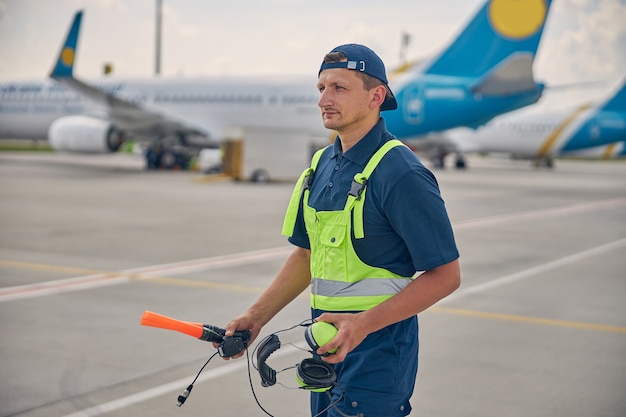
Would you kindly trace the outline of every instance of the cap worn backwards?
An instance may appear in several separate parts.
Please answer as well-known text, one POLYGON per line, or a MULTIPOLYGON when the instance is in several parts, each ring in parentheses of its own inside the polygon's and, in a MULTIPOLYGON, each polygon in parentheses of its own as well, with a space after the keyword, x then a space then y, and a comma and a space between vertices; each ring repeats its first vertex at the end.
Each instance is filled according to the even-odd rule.
POLYGON ((338 68, 343 68, 362 72, 378 79, 383 82, 387 90, 387 94, 385 100, 380 107, 381 111, 389 110, 393 110, 397 108, 397 102, 390 88, 389 88, 384 64, 377 54, 368 47, 358 44, 345 44, 335 48, 330 52, 342 52, 346 57, 348 62, 322 62, 318 75, 323 71, 327 69, 338 68))

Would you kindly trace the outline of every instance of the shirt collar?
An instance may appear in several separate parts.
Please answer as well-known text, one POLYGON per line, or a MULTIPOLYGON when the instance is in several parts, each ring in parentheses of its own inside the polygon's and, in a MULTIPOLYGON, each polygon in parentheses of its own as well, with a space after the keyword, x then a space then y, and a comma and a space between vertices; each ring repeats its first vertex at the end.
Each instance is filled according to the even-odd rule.
MULTIPOLYGON (((391 136, 387 131, 384 119, 380 118, 376 125, 360 140, 344 154, 342 155, 347 159, 364 167, 372 156, 391 136)), ((338 135, 337 134, 333 148, 333 157, 336 157, 342 154, 341 143, 338 135)))

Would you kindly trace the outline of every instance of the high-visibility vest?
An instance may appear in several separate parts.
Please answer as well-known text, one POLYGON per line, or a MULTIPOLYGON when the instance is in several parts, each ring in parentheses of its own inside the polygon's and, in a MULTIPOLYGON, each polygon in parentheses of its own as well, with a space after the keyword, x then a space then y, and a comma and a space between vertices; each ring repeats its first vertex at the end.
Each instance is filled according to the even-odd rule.
POLYGON ((311 166, 304 171, 296 183, 284 220, 282 233, 288 237, 293 234, 301 196, 303 200, 303 215, 310 242, 311 256, 310 266, 311 276, 311 306, 315 309, 330 311, 363 311, 371 308, 390 298, 399 292, 412 281, 412 277, 406 277, 395 274, 388 270, 368 265, 361 261, 354 249, 351 237, 353 229, 356 240, 364 237, 363 218, 363 209, 368 179, 385 154, 394 147, 404 145, 396 139, 387 142, 373 155, 362 172, 355 175, 343 210, 335 211, 317 211, 308 205, 311 181, 314 173, 324 149, 317 151, 312 159, 311 166))

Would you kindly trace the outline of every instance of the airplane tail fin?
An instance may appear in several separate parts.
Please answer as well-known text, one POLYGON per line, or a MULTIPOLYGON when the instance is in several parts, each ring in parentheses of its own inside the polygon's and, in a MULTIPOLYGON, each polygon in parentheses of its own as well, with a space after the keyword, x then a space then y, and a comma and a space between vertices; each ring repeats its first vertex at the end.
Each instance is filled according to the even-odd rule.
POLYGON ((475 87, 486 91, 500 91, 503 85, 518 82, 535 84, 532 75, 532 65, 543 31, 552 0, 488 0, 449 47, 425 66, 424 73, 463 77, 486 77, 482 81, 485 85, 475 87))
POLYGON ((615 94, 608 99, 601 107, 602 110, 609 111, 615 111, 626 112, 626 78, 622 83, 621 87, 617 90, 615 94))
POLYGON ((73 22, 59 53, 56 63, 49 76, 55 79, 64 78, 73 78, 73 67, 75 60, 79 31, 83 13, 81 9, 75 14, 73 22))

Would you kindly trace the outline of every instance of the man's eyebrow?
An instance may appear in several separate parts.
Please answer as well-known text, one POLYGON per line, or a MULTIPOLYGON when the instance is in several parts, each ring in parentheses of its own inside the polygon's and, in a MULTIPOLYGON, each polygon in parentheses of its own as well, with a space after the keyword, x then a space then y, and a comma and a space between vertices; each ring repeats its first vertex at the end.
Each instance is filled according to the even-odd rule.
POLYGON ((346 84, 344 81, 340 80, 332 80, 334 81, 330 81, 322 83, 318 81, 317 85, 320 86, 322 85, 331 86, 345 85, 346 84))

